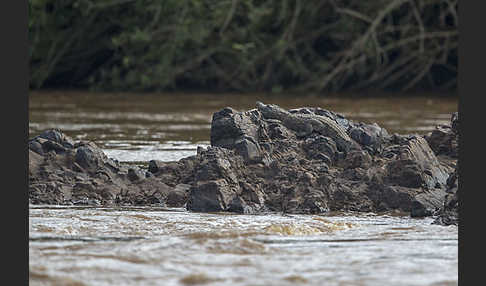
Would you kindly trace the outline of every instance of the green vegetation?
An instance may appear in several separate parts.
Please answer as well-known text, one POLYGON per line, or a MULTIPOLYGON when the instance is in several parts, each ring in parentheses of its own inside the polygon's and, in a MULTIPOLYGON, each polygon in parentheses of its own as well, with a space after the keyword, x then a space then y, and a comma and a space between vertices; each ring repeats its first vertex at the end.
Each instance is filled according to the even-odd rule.
POLYGON ((427 89, 452 91, 457 89, 458 43, 458 0, 198 0, 29 0, 30 74, 30 85, 32 89, 48 87, 86 88, 111 91, 142 91, 201 90, 246 92, 263 91, 279 92, 288 91, 319 92, 372 89, 401 91, 417 89, 427 89))

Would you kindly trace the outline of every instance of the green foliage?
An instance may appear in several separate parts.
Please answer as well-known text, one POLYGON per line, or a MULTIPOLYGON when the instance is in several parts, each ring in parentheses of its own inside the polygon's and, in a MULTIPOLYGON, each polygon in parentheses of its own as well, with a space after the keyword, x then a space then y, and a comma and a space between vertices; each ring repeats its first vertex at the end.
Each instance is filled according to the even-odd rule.
POLYGON ((31 88, 54 87, 86 87, 103 90, 159 91, 165 90, 198 89, 228 91, 313 91, 320 92, 356 89, 385 89, 404 90, 416 88, 441 88, 449 90, 457 88, 457 59, 458 37, 457 0, 349 0, 345 1, 305 0, 103 0, 29 0, 29 19, 31 88))

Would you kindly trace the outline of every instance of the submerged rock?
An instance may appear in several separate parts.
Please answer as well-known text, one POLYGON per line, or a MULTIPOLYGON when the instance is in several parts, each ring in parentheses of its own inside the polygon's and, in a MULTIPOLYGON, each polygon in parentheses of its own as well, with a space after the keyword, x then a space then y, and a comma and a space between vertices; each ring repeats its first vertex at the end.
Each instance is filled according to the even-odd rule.
MULTIPOLYGON (((30 198, 32 203, 76 203, 96 200, 101 204, 163 204, 179 207, 186 206, 188 210, 202 212, 227 211, 241 213, 254 213, 272 211, 292 213, 318 213, 340 210, 375 212, 401 210, 418 217, 438 214, 447 202, 450 189, 450 175, 454 171, 455 154, 457 146, 450 134, 439 131, 425 138, 417 135, 391 135, 378 125, 352 121, 339 114, 320 108, 302 108, 286 110, 274 105, 258 102, 255 109, 242 112, 227 107, 213 114, 211 129, 211 147, 198 149, 196 155, 173 162, 150 161, 148 171, 107 158, 93 143, 75 143, 59 131, 49 130, 29 141, 30 198)), ((442 127, 453 132, 457 129, 442 127)))

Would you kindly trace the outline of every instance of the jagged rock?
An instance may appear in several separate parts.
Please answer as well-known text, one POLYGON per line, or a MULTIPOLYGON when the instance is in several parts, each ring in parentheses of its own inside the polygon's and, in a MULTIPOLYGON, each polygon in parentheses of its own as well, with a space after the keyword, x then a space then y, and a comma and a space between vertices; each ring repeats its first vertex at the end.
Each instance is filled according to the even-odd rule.
POLYGON ((129 168, 127 172, 127 176, 129 180, 133 182, 134 181, 138 181, 143 180, 146 176, 145 177, 145 172, 142 172, 141 170, 134 168, 129 168))
POLYGON ((410 212, 412 217, 422 217, 435 215, 439 211, 439 207, 444 201, 444 197, 447 193, 442 189, 435 189, 433 190, 428 190, 423 193, 416 195, 412 203, 410 212))
POLYGON ((435 130, 425 136, 425 138, 436 155, 439 161, 446 165, 452 166, 455 170, 449 174, 446 183, 445 194, 443 194, 443 203, 440 208, 433 214, 436 215, 435 224, 446 225, 459 225, 459 191, 458 182, 459 176, 457 162, 459 151, 459 145, 458 147, 460 129, 459 126, 459 114, 456 112, 452 114, 450 124, 437 126, 435 130))
POLYGON ((146 179, 145 172, 138 167, 120 163, 107 157, 93 142, 80 142, 74 143, 73 140, 58 130, 48 130, 29 140, 29 201, 34 204, 81 204, 100 205, 143 204, 164 203, 170 189, 165 183, 154 177, 146 179), (159 200, 154 199, 154 193, 158 193, 159 200))
POLYGON ((166 202, 167 206, 172 207, 184 207, 186 204, 189 196, 189 192, 191 187, 191 185, 185 184, 178 184, 172 189, 168 193, 166 202))
POLYGON ((74 161, 85 170, 96 171, 97 167, 109 160, 103 152, 94 143, 90 142, 86 144, 78 146, 74 157, 74 161))
MULTIPOLYGON (((454 192, 449 174, 453 173, 457 159, 443 154, 454 154, 455 150, 444 152, 442 146, 457 148, 450 140, 437 140, 441 136, 392 135, 376 124, 354 122, 336 113, 320 108, 301 108, 286 110, 274 105, 257 102, 255 109, 240 112, 228 106, 213 114, 210 134, 211 146, 206 149, 198 147, 197 154, 175 162, 149 161, 148 173, 138 167, 120 163, 105 156, 95 144, 84 142, 75 143, 59 131, 50 131, 29 141, 29 200, 34 203, 83 203, 118 204, 163 204, 176 207, 186 206, 189 211, 208 212, 227 211, 241 213, 254 213, 270 211, 293 213, 318 213, 340 210, 375 212, 394 210, 405 211, 416 217, 437 215, 449 210, 454 203, 454 192)), ((450 128, 446 137, 457 136, 458 118, 455 114, 450 128)))
POLYGON ((451 121, 449 125, 442 125, 436 126, 436 128, 425 137, 434 153, 439 156, 440 155, 445 155, 456 159, 458 158, 459 126, 459 117, 457 111, 451 115, 451 121))
POLYGON ((49 142, 56 143, 66 148, 72 148, 74 147, 74 143, 72 139, 68 136, 62 133, 61 130, 57 129, 53 129, 45 131, 41 134, 40 134, 38 138, 46 139, 49 142))
POLYGON ((191 190, 188 203, 188 209, 193 211, 206 212, 213 212, 224 211, 228 210, 229 205, 231 200, 236 194, 236 190, 232 189, 225 179, 220 179, 218 180, 213 180, 205 182, 199 183, 192 187, 191 190))
POLYGON ((157 160, 150 160, 149 163, 148 167, 148 171, 155 174, 156 173, 160 171, 158 170, 162 170, 162 169, 165 164, 163 161, 157 160))
POLYGON ((459 181, 459 174, 456 168, 452 174, 449 177, 447 181, 447 188, 444 202, 441 208, 437 212, 437 216, 433 224, 448 225, 459 225, 459 181))
POLYGON ((387 158, 394 158, 386 164, 387 172, 387 181, 392 184, 397 184, 401 186, 415 188, 440 188, 445 186, 449 169, 441 165, 440 163, 428 145, 424 138, 417 136, 413 136, 403 137, 403 136, 394 141, 399 145, 391 145, 387 154, 387 158))

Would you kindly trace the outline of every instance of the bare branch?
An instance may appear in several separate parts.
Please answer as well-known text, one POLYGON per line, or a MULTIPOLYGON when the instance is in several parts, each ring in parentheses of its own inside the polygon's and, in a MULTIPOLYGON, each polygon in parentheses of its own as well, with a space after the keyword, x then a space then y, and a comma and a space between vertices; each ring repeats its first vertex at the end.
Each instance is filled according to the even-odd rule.
POLYGON ((229 12, 224 22, 220 31, 220 36, 222 36, 224 32, 227 28, 233 17, 236 10, 237 4, 238 4, 238 0, 232 0, 231 7, 229 12))

